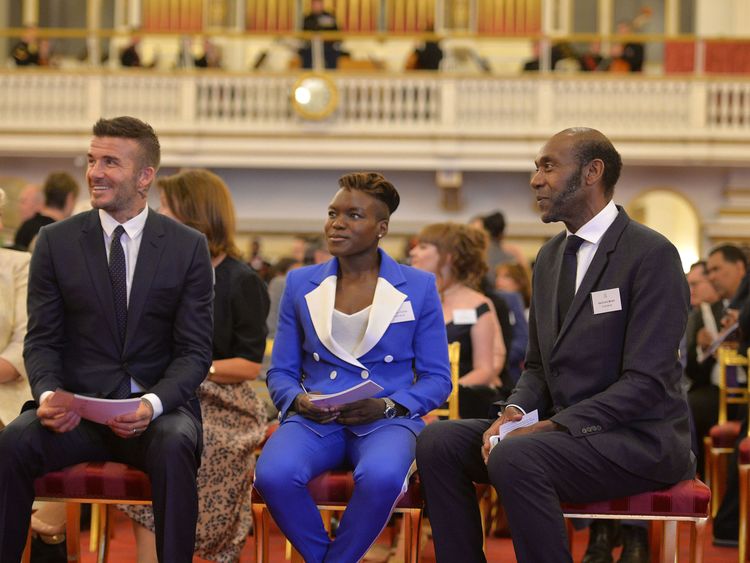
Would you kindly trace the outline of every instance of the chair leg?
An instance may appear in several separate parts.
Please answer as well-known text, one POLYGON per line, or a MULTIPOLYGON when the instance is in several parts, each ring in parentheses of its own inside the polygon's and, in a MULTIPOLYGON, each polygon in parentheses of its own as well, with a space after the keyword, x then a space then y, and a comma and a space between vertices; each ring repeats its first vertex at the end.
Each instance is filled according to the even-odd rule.
POLYGON ((252 503, 251 508, 254 528, 255 560, 258 563, 268 563, 268 551, 269 547, 268 516, 265 505, 252 503))
POLYGON ((668 520, 663 522, 663 528, 661 546, 661 556, 660 560, 664 563, 676 563, 677 548, 677 521, 673 520, 668 520))
POLYGON ((110 512, 109 514, 110 505, 102 505, 98 507, 99 513, 98 551, 97 552, 97 563, 104 563, 107 561, 110 542, 110 528, 109 524, 110 512))
POLYGON ((423 512, 421 508, 409 509, 404 512, 403 523, 404 521, 404 559, 405 563, 418 563, 420 559, 421 537, 421 525, 423 512))
POLYGON ((31 526, 29 525, 27 536, 27 540, 22 556, 21 563, 30 563, 31 552, 32 534, 31 526))
POLYGON ((99 510, 101 505, 94 503, 90 504, 91 510, 90 532, 89 543, 89 552, 98 552, 99 544, 98 546, 100 523, 100 514, 99 510))
POLYGON ((711 483, 712 481, 711 492, 711 514, 714 519, 717 514, 723 498, 726 479, 727 465, 727 456, 719 453, 714 452, 711 456, 712 474, 711 483))
POLYGON ((750 479, 750 465, 740 464, 739 467, 739 534, 738 538, 739 542, 738 551, 739 560, 741 563, 746 562, 748 541, 748 502, 750 501, 748 488, 749 484, 748 479, 750 479))
POLYGON ((572 553, 573 547, 574 534, 575 530, 572 522, 570 518, 565 518, 566 531, 568 539, 568 547, 570 552, 572 553))
POLYGON ((80 546, 80 513, 81 511, 80 504, 75 502, 66 502, 66 548, 68 561, 78 562, 81 561, 80 546))
POLYGON ((702 518, 690 523, 691 527, 690 542, 690 563, 702 563, 704 554, 704 541, 707 518, 702 518))

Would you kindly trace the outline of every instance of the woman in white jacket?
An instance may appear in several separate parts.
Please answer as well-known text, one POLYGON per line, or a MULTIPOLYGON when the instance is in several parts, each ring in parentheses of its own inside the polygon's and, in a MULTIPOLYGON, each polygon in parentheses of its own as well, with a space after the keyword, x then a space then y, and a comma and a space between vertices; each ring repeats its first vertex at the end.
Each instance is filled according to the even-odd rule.
MULTIPOLYGON (((24 366, 22 354, 27 321, 26 303, 28 272, 30 257, 29 253, 0 248, 0 428, 4 427, 19 414, 23 403, 32 398, 24 366)), ((0 228, 2 228, 2 211, 5 201, 5 194, 0 188, 0 228)))

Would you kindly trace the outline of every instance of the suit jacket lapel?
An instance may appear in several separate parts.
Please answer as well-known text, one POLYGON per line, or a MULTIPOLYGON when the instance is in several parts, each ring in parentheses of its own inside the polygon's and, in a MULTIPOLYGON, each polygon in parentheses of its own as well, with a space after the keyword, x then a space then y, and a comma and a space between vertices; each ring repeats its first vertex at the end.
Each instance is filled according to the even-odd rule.
POLYGON ((104 236, 97 210, 92 210, 84 224, 81 234, 80 243, 86 265, 103 312, 113 337, 113 341, 121 344, 115 316, 114 302, 105 247, 104 236))
POLYGON ((309 281, 318 286, 304 296, 316 334, 323 345, 336 356, 350 364, 366 369, 358 359, 371 350, 382 337, 407 295, 394 287, 406 282, 396 263, 381 250, 381 262, 379 276, 365 334, 353 355, 345 350, 332 338, 331 327, 335 298, 338 264, 336 259, 330 261, 321 271, 319 275, 309 281))
POLYGON ((366 331, 364 336, 354 353, 357 358, 361 357, 371 350, 383 336, 402 304, 408 296, 394 287, 405 282, 403 276, 396 263, 389 257, 381 251, 381 266, 366 331))
POLYGON ((157 215, 149 209, 139 249, 130 292, 128 308, 128 317, 125 347, 135 335, 147 296, 156 273, 164 246, 163 241, 164 231, 157 215))
POLYGON ((566 331, 581 308, 589 298, 590 294, 601 276, 609 261, 609 254, 615 250, 620 237, 624 229, 630 220, 625 211, 618 206, 618 216, 604 234, 594 257, 579 287, 566 317, 563 322, 558 338, 566 331))

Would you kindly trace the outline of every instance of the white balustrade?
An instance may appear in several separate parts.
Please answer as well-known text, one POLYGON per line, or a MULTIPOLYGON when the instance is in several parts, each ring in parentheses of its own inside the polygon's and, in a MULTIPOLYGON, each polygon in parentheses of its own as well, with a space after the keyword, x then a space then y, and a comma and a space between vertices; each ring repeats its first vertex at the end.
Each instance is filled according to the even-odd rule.
POLYGON ((367 75, 331 74, 339 92, 339 105, 331 116, 322 122, 308 122, 295 113, 289 101, 294 75, 185 74, 36 71, 0 71, 0 131, 31 132, 58 131, 86 132, 98 116, 134 115, 152 123, 158 130, 178 134, 225 134, 255 136, 264 134, 305 135, 314 132, 343 136, 383 138, 404 136, 448 139, 467 136, 498 139, 542 135, 574 124, 599 127, 610 135, 646 139, 738 140, 750 138, 750 81, 700 78, 659 78, 640 76, 585 75, 574 77, 460 77, 444 75, 367 75))

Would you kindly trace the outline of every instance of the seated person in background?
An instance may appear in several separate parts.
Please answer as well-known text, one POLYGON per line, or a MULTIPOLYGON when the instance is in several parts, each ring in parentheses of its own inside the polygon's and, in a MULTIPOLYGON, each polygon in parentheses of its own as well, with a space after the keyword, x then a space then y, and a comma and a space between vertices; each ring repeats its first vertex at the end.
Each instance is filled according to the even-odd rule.
POLYGON ((483 418, 487 416, 491 405, 502 398, 500 374, 505 364, 506 351, 494 305, 488 297, 479 291, 487 268, 484 258, 486 239, 483 231, 456 223, 438 223, 426 227, 418 234, 418 243, 410 253, 412 266, 431 273, 436 276, 449 343, 456 341, 461 343, 459 366, 460 381, 459 396, 459 410, 461 418, 483 418))
MULTIPOLYGON (((538 153, 531 182, 544 223, 563 221, 566 229, 542 247, 535 262, 528 347, 523 375, 496 419, 439 421, 426 427, 418 439, 417 462, 429 512, 437 561, 484 561, 482 525, 473 482, 491 482, 502 499, 518 562, 571 562, 561 502, 594 502, 656 490, 695 476, 695 460, 690 450, 690 429, 687 405, 682 388, 678 349, 688 315, 688 291, 678 251, 665 237, 631 220, 612 200, 622 163, 619 154, 603 133, 587 128, 572 128, 554 135, 538 153), (497 435, 501 426, 537 409, 540 421, 513 431, 490 450, 490 437, 497 435)), ((648 558, 646 530, 634 530, 631 545, 648 558)))
POLYGON ((339 178, 339 189, 329 205, 324 231, 333 259, 325 263, 289 271, 267 381, 270 394, 280 412, 281 425, 264 446, 256 467, 255 483, 276 523, 307 563, 359 561, 384 528, 409 479, 418 434, 424 426, 421 417, 444 402, 451 391, 446 335, 434 276, 397 263, 379 248, 379 240, 388 233, 389 216, 398 208, 399 196, 394 186, 378 173, 351 173, 339 178), (329 538, 306 484, 324 471, 343 467, 353 468, 355 488, 333 540, 329 538), (370 379, 384 388, 376 397, 332 407, 321 407, 312 402, 307 392, 338 393, 370 379))
POLYGON ((483 229, 487 233, 489 240, 487 251, 487 261, 489 268, 486 276, 491 288, 494 287, 496 270, 498 265, 508 263, 516 263, 521 265, 527 269, 529 268, 528 261, 521 248, 517 245, 505 241, 506 220, 503 213, 499 210, 484 216, 474 217, 469 224, 476 228, 483 229))
POLYGON ((508 369, 510 378, 513 385, 517 382, 520 376, 528 342, 528 308, 530 301, 530 282, 526 269, 518 264, 505 263, 497 267, 495 293, 505 301, 510 313, 510 321, 512 328, 512 339, 508 351, 508 369))
MULTIPOLYGON (((23 359, 23 344, 27 326, 27 316, 26 303, 30 254, 0 248, 0 430, 18 416, 25 402, 33 400, 23 359)), ((65 507, 63 503, 51 502, 36 502, 34 513, 31 518, 31 527, 35 535, 32 544, 32 561, 45 557, 65 560, 64 530, 65 518, 65 507)), ((5 202, 5 192, 0 188, 0 229, 2 229, 2 212, 5 202)))
MULTIPOLYGON (((198 494, 198 521, 196 530, 195 553, 206 560, 236 562, 252 526, 250 503, 251 478, 255 462, 254 451, 265 436, 266 412, 251 383, 259 375, 265 348, 266 334, 265 318, 268 312, 269 301, 265 285, 248 265, 239 259, 240 253, 234 241, 235 212, 229 189, 219 177, 206 170, 196 169, 158 179, 161 202, 160 213, 202 232, 207 237, 215 274, 214 305, 213 362, 197 393, 202 413, 204 446, 197 478, 198 494)), ((137 540, 139 563, 156 562, 154 539, 154 516, 151 506, 126 505, 118 507, 132 517, 137 540)))
MULTIPOLYGON (((26 332, 27 316, 26 305, 28 274, 30 255, 26 253, 16 252, 0 247, 0 430, 20 413, 22 405, 32 398, 23 361, 23 342, 26 332)), ((2 229, 2 212, 6 199, 5 192, 0 188, 0 229, 2 229)))
MULTIPOLYGON (((324 10, 324 4, 323 0, 311 0, 311 9, 310 13, 306 15, 303 21, 303 31, 338 31, 335 15, 324 10)), ((324 67, 327 69, 335 69, 340 55, 340 42, 336 41, 323 41, 323 51, 324 67)), ((307 69, 312 69, 314 66, 312 46, 309 41, 298 51, 301 58, 301 67, 307 69)))
POLYGON ((688 386, 688 400, 696 429, 698 470, 703 473, 704 467, 703 439, 717 420, 718 412, 718 388, 712 378, 712 373, 717 366, 715 358, 710 357, 701 362, 697 360, 702 348, 699 344, 699 333, 703 345, 710 345, 720 331, 724 308, 723 302, 708 278, 706 261, 699 261, 692 265, 686 277, 688 282, 692 309, 688 317, 685 336, 686 344, 686 361, 685 374, 688 386))
POLYGON ((37 28, 34 26, 26 26, 26 29, 21 39, 12 49, 12 56, 15 62, 16 66, 30 66, 42 64, 40 53, 40 47, 37 35, 37 28))
POLYGON ((44 204, 40 211, 21 225, 16 233, 14 248, 20 250, 33 250, 33 241, 42 227, 71 216, 74 210, 80 189, 78 184, 74 178, 66 172, 56 172, 50 174, 45 180, 43 188, 44 204))
MULTIPOLYGON (((412 53, 406 65, 407 69, 414 70, 439 70, 443 56, 443 52, 438 41, 434 40, 427 40, 418 48, 412 53)), ((430 27, 425 31, 428 33, 433 33, 434 29, 430 27)))
MULTIPOLYGON (((39 185, 33 184, 28 184, 23 187, 18 196, 17 201, 17 215, 21 226, 25 223, 33 218, 38 217, 44 205, 44 195, 39 185)), ((19 237, 20 226, 16 231, 14 242, 11 248, 18 250, 26 250, 31 242, 33 235, 29 238, 19 237)), ((34 235, 38 232, 37 228, 34 235)))

